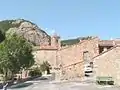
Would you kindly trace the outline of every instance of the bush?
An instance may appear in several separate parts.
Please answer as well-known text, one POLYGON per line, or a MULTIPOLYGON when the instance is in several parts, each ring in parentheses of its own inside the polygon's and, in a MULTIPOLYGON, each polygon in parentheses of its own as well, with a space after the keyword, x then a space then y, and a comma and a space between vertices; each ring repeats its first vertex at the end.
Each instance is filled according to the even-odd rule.
POLYGON ((47 74, 50 74, 51 65, 46 61, 44 61, 40 66, 40 68, 42 72, 47 71, 47 74))
POLYGON ((29 76, 33 77, 34 76, 41 76, 42 74, 39 69, 33 69, 35 70, 31 70, 29 73, 29 76))

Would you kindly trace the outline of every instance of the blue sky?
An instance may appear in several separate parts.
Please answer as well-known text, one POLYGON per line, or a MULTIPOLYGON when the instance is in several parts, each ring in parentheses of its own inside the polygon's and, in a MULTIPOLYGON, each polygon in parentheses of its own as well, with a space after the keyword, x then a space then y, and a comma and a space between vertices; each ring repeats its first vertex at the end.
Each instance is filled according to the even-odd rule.
POLYGON ((1 0, 0 5, 0 20, 8 19, 12 19, 21 18, 29 20, 37 24, 39 27, 44 28, 47 33, 50 34, 55 30, 61 37, 62 39, 66 39, 81 36, 92 36, 90 35, 98 36, 103 39, 118 38, 120 37, 120 0, 1 0))

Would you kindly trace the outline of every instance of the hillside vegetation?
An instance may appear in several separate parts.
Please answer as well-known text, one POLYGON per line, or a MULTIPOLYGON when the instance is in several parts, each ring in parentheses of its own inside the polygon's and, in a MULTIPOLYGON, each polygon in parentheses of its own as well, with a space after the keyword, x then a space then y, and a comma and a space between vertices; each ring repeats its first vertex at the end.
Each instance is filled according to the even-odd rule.
POLYGON ((81 37, 74 39, 62 40, 61 43, 62 46, 71 45, 76 44, 80 42, 80 40, 88 40, 94 38, 92 36, 88 36, 86 37, 81 37))
POLYGON ((62 40, 61 43, 62 46, 71 45, 79 43, 79 39, 69 39, 67 40, 62 40))

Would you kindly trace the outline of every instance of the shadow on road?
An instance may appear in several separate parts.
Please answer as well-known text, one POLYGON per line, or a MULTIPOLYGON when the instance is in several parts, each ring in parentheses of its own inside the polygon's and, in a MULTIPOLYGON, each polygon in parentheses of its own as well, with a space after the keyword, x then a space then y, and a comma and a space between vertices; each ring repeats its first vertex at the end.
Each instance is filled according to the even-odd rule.
POLYGON ((43 80, 47 80, 49 79, 44 77, 41 77, 37 78, 31 81, 36 81, 43 80))
POLYGON ((27 87, 33 84, 34 83, 19 83, 21 84, 13 85, 10 87, 8 88, 12 89, 21 88, 27 87))

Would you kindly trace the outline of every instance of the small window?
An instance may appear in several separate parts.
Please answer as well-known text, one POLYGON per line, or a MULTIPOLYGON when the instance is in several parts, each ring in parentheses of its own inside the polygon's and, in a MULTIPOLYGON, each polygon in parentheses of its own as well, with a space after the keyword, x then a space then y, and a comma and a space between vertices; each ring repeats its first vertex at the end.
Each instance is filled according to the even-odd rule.
POLYGON ((58 39, 56 39, 56 43, 58 43, 58 39))
POLYGON ((90 65, 93 69, 93 62, 90 62, 90 65))
POLYGON ((84 51, 83 53, 83 57, 84 61, 87 61, 89 58, 89 52, 88 51, 84 51))

